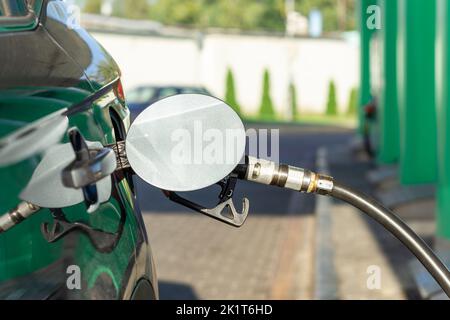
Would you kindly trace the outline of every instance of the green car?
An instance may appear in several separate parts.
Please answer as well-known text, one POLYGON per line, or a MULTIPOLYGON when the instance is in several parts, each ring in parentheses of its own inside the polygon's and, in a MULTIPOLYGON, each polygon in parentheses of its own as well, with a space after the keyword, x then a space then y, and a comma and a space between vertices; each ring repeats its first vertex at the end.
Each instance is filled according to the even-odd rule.
MULTIPOLYGON (((112 195, 109 201, 100 205, 93 213, 88 213, 84 203, 63 209, 54 210, 44 209, 9 231, 0 233, 0 299, 158 299, 158 292, 154 266, 143 220, 137 203, 134 185, 131 173, 123 171, 112 176, 112 195), (64 221, 69 225, 85 227, 66 230, 50 240, 44 232, 53 226, 58 219, 64 221)), ((83 105, 88 107, 69 116, 69 127, 77 127, 86 140, 100 143, 105 146, 124 140, 130 124, 130 113, 127 107, 120 80, 120 71, 111 57, 85 30, 76 25, 71 7, 64 2, 55 0, 0 0, 0 140, 33 122, 57 111, 83 105)), ((20 203, 19 195, 27 185, 43 155, 34 155, 26 159, 0 168, 0 215, 7 213, 20 203)), ((49 188, 46 192, 58 196, 58 190, 49 188)), ((66 134, 64 141, 69 141, 66 134)))

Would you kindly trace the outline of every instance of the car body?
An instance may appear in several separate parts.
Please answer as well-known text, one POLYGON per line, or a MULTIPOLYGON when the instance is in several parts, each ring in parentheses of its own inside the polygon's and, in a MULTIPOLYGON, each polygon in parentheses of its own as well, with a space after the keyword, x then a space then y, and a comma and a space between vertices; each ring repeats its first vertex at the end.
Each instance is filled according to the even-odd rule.
POLYGON ((206 88, 197 86, 179 86, 175 85, 159 86, 153 86, 149 85, 147 86, 140 86, 133 89, 127 92, 127 99, 129 108, 132 114, 132 118, 134 118, 141 112, 150 105, 157 101, 170 96, 178 94, 201 94, 213 96, 206 88))
MULTIPOLYGON (((120 80, 120 71, 111 56, 81 27, 73 25, 70 4, 55 0, 0 0, 0 139, 32 122, 56 111, 85 102, 91 102, 90 107, 69 117, 69 127, 77 127, 87 140, 99 142, 105 145, 113 145, 120 140, 124 140, 130 124, 130 113, 126 104, 120 80)), ((55 212, 45 209, 7 232, 0 234, 0 299, 158 299, 158 294, 155 270, 146 231, 136 198, 132 174, 126 172, 113 174, 112 198, 92 214, 88 213, 84 204, 62 209, 63 213, 69 222, 82 222, 94 229, 115 234, 115 241, 107 244, 105 250, 99 250, 85 234, 76 230, 51 243, 45 240, 41 229, 44 223, 53 223, 55 212), (70 277, 79 272, 81 286, 72 287, 68 285, 70 277)), ((20 192, 24 189, 40 160, 39 156, 34 156, 29 159, 0 169, 0 216, 18 205, 20 192)), ((50 194, 59 190, 48 190, 50 194)))

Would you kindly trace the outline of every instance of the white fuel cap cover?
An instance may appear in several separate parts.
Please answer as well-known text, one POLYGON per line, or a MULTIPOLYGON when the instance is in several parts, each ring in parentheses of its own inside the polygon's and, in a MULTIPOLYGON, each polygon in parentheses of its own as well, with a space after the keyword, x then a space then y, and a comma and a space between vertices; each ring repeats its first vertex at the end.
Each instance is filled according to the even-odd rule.
POLYGON ((143 111, 136 119, 130 129, 126 139, 126 149, 128 160, 135 173, 148 183, 161 189, 178 192, 200 190, 218 182, 230 174, 242 159, 245 151, 246 137, 245 129, 241 119, 230 106, 218 99, 206 95, 196 94, 180 94, 163 99, 155 103, 143 111))

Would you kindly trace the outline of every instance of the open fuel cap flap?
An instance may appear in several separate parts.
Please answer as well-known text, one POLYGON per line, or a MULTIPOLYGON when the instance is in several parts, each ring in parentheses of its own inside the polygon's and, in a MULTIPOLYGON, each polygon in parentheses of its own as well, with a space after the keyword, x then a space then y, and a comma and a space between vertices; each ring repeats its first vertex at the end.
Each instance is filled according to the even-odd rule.
POLYGON ((163 99, 150 106, 140 114, 132 125, 127 136, 125 144, 127 161, 136 174, 148 183, 161 189, 170 200, 196 211, 236 227, 242 226, 247 218, 249 207, 249 202, 245 197, 242 201, 242 211, 238 212, 233 203, 234 188, 238 177, 233 172, 243 158, 246 144, 246 135, 244 126, 239 116, 229 106, 219 99, 204 95, 196 94, 182 94, 163 99), (207 208, 183 198, 174 192, 194 191, 205 188, 218 183, 222 190, 219 195, 219 201, 215 208, 207 208))
POLYGON ((139 115, 132 125, 126 139, 126 151, 128 160, 135 173, 148 183, 161 189, 173 191, 192 191, 202 189, 217 183, 229 175, 236 167, 244 156, 246 140, 245 128, 239 116, 221 100, 209 96, 196 94, 184 94, 174 96, 158 101, 139 115))

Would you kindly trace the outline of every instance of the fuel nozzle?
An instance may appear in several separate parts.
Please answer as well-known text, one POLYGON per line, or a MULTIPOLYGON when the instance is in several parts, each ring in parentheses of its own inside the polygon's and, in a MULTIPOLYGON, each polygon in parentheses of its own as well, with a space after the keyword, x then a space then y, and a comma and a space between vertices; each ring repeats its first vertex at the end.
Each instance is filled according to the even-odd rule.
POLYGON ((386 208, 375 200, 361 193, 343 185, 328 176, 315 173, 311 171, 286 165, 280 165, 271 161, 247 157, 245 165, 239 165, 235 171, 240 179, 254 182, 266 185, 271 185, 306 193, 330 196, 348 203, 365 213, 383 226, 402 242, 418 259, 430 273, 439 284, 450 298, 450 272, 445 265, 427 244, 423 239, 422 239, 392 211, 386 208))
POLYGON ((315 173, 308 170, 287 165, 278 164, 272 161, 254 158, 255 157, 246 157, 246 164, 241 166, 238 168, 239 176, 241 179, 261 184, 270 185, 293 190, 305 193, 315 193, 323 195, 327 195, 331 193, 334 186, 334 182, 333 178, 325 175, 315 173))
POLYGON ((30 203, 26 202, 21 202, 16 208, 12 210, 0 217, 0 234, 7 231, 20 223, 39 211, 41 208, 30 203))

